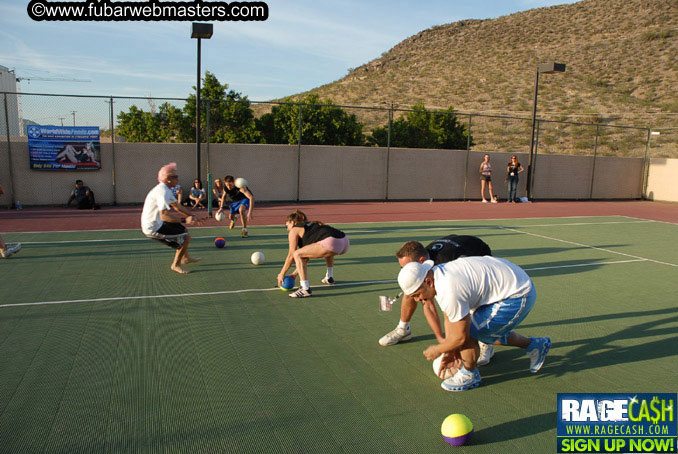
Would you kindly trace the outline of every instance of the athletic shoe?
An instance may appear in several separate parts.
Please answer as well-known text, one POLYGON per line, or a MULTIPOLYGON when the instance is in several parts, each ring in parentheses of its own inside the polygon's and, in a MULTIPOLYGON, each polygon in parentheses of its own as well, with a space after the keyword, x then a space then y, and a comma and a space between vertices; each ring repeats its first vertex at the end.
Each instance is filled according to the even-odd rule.
POLYGON ((482 343, 484 342, 479 342, 480 350, 479 357, 477 361, 477 366, 481 366, 489 364, 490 360, 493 356, 495 352, 494 350, 494 346, 490 344, 482 343))
POLYGON ((246 238, 248 237, 248 233, 247 229, 242 229, 241 236, 242 238, 246 238))
POLYGON ((20 250, 22 246, 20 242, 16 244, 12 245, 7 245, 6 249, 2 252, 0 252, 0 256, 3 258, 8 258, 15 254, 20 250))
POLYGON ((332 277, 329 277, 325 276, 321 281, 323 284, 332 285, 336 282, 335 281, 332 277))
POLYGON ((532 340, 529 346, 527 347, 526 352, 530 359, 530 371, 534 373, 538 372, 543 365, 547 354, 551 346, 551 339, 546 337, 541 338, 531 338, 532 340))
POLYGON ((488 202, 485 198, 484 200, 483 198, 482 203, 488 203, 488 202))
POLYGON ((460 369, 454 376, 444 380, 441 384, 441 386, 444 390, 453 392, 462 391, 478 387, 481 382, 481 378, 477 368, 472 371, 468 371, 460 369))
POLYGON ((238 216, 236 214, 230 222, 229 225, 229 229, 233 229, 237 220, 238 220, 238 216))
POLYGON ((292 298, 303 298, 310 297, 312 296, 312 292, 310 288, 308 289, 299 288, 298 290, 294 292, 289 294, 288 296, 292 298))
POLYGON ((493 200, 492 198, 491 203, 498 203, 498 201, 494 199, 493 200))
POLYGON ((410 328, 405 329, 399 326, 384 336, 378 341, 381 346, 389 346, 397 344, 397 343, 406 341, 412 339, 412 333, 410 328))

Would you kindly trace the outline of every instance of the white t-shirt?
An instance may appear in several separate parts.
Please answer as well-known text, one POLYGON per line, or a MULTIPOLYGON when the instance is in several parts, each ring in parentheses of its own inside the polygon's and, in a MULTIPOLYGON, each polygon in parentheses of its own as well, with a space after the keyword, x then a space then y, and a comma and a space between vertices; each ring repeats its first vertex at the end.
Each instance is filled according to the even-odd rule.
POLYGON ((532 283, 528 275, 518 266, 506 260, 490 256, 477 257, 465 257, 433 267, 434 283, 438 305, 451 322, 459 321, 478 307, 511 298, 524 296, 532 289, 532 283))
POLYGON ((142 232, 147 235, 154 233, 160 228, 163 222, 160 216, 161 211, 171 209, 170 203, 177 201, 170 188, 164 183, 158 183, 147 195, 144 204, 141 219, 142 232))

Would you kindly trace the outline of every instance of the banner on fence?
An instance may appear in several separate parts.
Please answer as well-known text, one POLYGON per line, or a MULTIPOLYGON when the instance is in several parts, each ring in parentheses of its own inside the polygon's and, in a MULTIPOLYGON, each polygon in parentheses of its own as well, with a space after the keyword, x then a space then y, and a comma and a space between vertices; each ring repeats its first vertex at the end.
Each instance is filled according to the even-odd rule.
POLYGON ((29 125, 27 130, 30 164, 30 169, 43 170, 101 170, 99 127, 76 127, 29 125))

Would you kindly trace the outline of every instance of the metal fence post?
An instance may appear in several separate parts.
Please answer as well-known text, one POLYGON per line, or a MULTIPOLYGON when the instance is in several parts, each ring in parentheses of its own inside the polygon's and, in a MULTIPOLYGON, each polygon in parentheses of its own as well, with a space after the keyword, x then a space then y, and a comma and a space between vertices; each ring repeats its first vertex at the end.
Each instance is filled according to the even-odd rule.
POLYGON ((471 131, 472 118, 472 114, 469 114, 468 134, 467 138, 466 157, 465 169, 464 174, 465 174, 464 179, 464 185, 463 200, 466 201, 467 199, 467 187, 469 175, 468 171, 470 156, 471 131))
POLYGON ((649 159, 650 141, 652 133, 652 127, 647 129, 648 132, 647 137, 645 159, 642 179, 641 194, 641 199, 647 199, 647 188, 649 176, 649 159))
MULTIPOLYGON (((210 98, 205 100, 206 104, 206 168, 207 174, 210 174, 210 147, 209 147, 211 139, 210 122, 210 112, 211 102, 210 98)), ((211 215, 211 210, 209 212, 211 215)))
POLYGON ((593 198, 592 196, 593 192, 595 172, 596 161, 597 157, 597 148, 598 144, 599 134, 600 125, 596 125, 596 132, 594 146, 594 151, 592 169, 591 173, 590 194, 589 199, 592 200, 593 198))
POLYGON ((531 178, 529 182, 530 185, 529 190, 531 197, 530 201, 533 201, 535 199, 534 192, 534 182, 536 174, 537 162, 538 149, 541 123, 541 120, 536 120, 536 137, 534 143, 534 150, 532 168, 532 173, 531 178))
POLYGON ((391 133, 393 113, 393 103, 391 103, 388 112, 388 122, 387 139, 386 162, 386 177, 385 200, 388 201, 389 197, 389 186, 390 164, 390 159, 391 137, 391 133))
POLYGON ((3 93, 4 102, 4 106, 6 129, 7 145, 9 173, 10 177, 10 184, 9 189, 11 196, 11 203, 10 207, 13 208, 16 206, 16 196, 14 188, 15 188, 13 172, 10 135, 9 120, 7 93, 3 93))
POLYGON ((301 174, 300 170, 301 162, 301 148, 302 126, 302 104, 299 104, 298 114, 299 118, 298 123, 298 136, 297 159, 297 194, 296 201, 299 202, 300 200, 300 192, 301 174))
POLYGON ((116 174, 116 169, 115 162, 116 164, 115 152, 115 141, 114 118, 114 103, 112 95, 109 102, 110 104, 110 123, 111 143, 112 163, 111 176, 112 180, 113 198, 113 206, 117 205, 117 197, 116 174))

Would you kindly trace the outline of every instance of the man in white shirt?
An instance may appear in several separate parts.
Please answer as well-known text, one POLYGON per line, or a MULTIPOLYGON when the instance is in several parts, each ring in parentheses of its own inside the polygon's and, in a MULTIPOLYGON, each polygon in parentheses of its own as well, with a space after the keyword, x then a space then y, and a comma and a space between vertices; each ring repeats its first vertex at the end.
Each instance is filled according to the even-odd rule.
POLYGON ((190 272, 183 269, 182 265, 196 262, 200 260, 191 258, 188 254, 188 247, 190 240, 190 235, 182 223, 192 224, 196 223, 201 224, 202 219, 194 215, 179 203, 170 189, 178 184, 177 163, 169 163, 161 168, 158 174, 158 184, 147 195, 145 200, 141 218, 142 232, 148 237, 164 243, 176 250, 175 257, 171 266, 172 270, 183 275, 190 272))
POLYGON ((490 344, 515 346, 525 349, 530 359, 530 369, 534 374, 541 368, 551 345, 550 338, 527 338, 513 331, 527 315, 535 304, 536 292, 528 275, 518 266, 506 260, 490 256, 460 258, 454 261, 434 266, 432 261, 421 263, 412 261, 402 268, 398 276, 398 282, 405 295, 410 295, 417 302, 432 302, 434 297, 444 314, 445 338, 441 343, 428 347, 423 353, 427 359, 441 361, 437 373, 443 379, 450 371, 455 374, 444 380, 441 385, 446 391, 462 391, 477 387, 482 381, 477 369, 478 349, 478 340, 490 344), (458 371, 450 367, 460 356, 463 365, 458 371))

